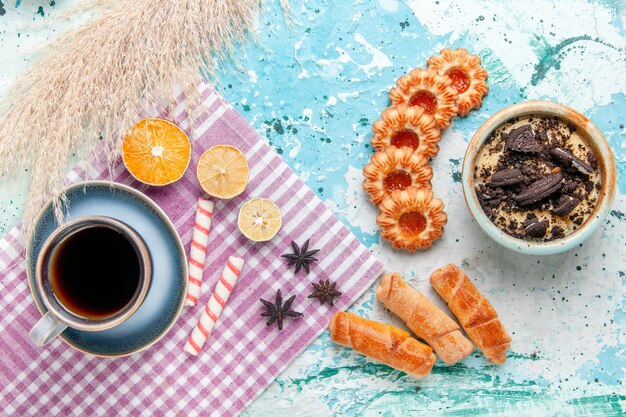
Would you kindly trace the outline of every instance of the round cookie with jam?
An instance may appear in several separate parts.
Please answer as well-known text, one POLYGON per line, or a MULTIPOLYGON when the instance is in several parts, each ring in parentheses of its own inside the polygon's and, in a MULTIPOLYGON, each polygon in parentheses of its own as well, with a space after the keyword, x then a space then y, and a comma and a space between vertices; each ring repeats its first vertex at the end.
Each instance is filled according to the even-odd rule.
POLYGON ((411 148, 407 147, 397 148, 394 146, 387 146, 384 150, 376 152, 372 157, 370 162, 364 168, 363 172, 365 179, 363 183, 363 188, 370 196, 371 203, 380 204, 386 196, 397 190, 404 190, 411 186, 415 186, 430 190, 433 173, 428 161, 424 156, 413 152, 411 148))
POLYGON ((390 196, 386 197, 380 205, 380 211, 377 217, 377 223, 381 228, 381 235, 384 239, 389 240, 394 248, 405 249, 409 251, 424 250, 432 246, 433 242, 441 237, 443 233, 443 227, 447 222, 447 216, 444 211, 444 204, 439 198, 435 198, 433 192, 427 189, 420 189, 414 186, 410 186, 405 190, 397 190, 392 192, 390 196))
POLYGON ((458 112, 458 116, 463 117, 467 116, 471 110, 479 108, 482 104, 482 98, 488 94, 488 86, 486 82, 488 75, 487 71, 481 66, 481 59, 475 55, 470 55, 466 49, 460 48, 453 50, 446 48, 440 51, 440 54, 432 57, 427 61, 428 68, 435 70, 438 74, 449 77, 451 81, 451 85, 459 95, 456 102, 458 112))
POLYGON ((391 89, 389 95, 390 100, 393 105, 397 105, 405 103, 412 107, 417 106, 421 107, 425 113, 432 116, 441 130, 450 126, 452 118, 457 115, 457 103, 458 94, 457 90, 453 88, 451 79, 445 75, 441 75, 433 69, 426 69, 416 68, 407 75, 400 77, 397 81, 396 86, 391 89))
POLYGON ((409 147, 415 152, 427 158, 435 157, 439 150, 439 146, 437 144, 441 138, 441 133, 434 118, 425 112, 424 108, 417 106, 410 106, 406 103, 402 103, 398 105, 390 107, 383 111, 381 115, 381 119, 374 122, 373 127, 374 135, 371 140, 371 144, 376 150, 380 151, 391 145, 398 148, 405 147, 409 147))

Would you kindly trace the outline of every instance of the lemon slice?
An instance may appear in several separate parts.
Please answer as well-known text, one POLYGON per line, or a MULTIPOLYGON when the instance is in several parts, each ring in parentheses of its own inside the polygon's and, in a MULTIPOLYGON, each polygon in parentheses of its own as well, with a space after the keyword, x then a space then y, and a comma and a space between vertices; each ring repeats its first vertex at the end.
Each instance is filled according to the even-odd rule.
POLYGON ((191 145, 187 136, 179 127, 168 121, 162 119, 148 118, 140 121, 126 134, 122 148, 122 158, 127 169, 136 179, 146 184, 159 186, 169 184, 181 178, 187 169, 191 154, 191 145))
POLYGON ((270 200, 265 198, 253 198, 247 202, 241 207, 238 218, 238 226, 241 232, 249 239, 255 242, 261 242, 268 241, 276 235, 282 226, 282 216, 280 210, 276 204, 270 200))
POLYGON ((205 192, 211 196, 222 199, 230 199, 240 194, 244 191, 247 184, 249 173, 249 169, 246 157, 238 148, 230 145, 216 145, 204 152, 200 158, 197 167, 197 176, 201 186, 205 192))

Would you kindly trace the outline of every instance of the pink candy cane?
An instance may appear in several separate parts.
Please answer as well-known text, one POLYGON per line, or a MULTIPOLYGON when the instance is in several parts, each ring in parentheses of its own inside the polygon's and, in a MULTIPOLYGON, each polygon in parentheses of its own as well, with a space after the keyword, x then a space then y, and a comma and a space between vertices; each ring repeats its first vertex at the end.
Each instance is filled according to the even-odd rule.
POLYGON ((223 272, 216 285, 214 292, 202 312, 199 321, 185 345, 184 350, 193 355, 197 355, 206 341, 209 335, 220 315, 236 283, 244 265, 244 260, 240 258, 231 256, 228 260, 223 272))
POLYGON ((188 281, 188 289, 186 297, 185 305, 190 306, 195 306, 199 298, 208 241, 208 236, 211 224, 211 219, 214 206, 213 202, 203 197, 198 200, 196 214, 189 256, 188 281))

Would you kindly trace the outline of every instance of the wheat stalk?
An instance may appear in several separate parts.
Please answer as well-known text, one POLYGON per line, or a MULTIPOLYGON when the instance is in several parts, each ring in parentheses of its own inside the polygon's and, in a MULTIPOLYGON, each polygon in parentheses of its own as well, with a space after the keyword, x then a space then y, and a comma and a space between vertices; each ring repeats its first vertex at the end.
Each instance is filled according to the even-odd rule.
POLYGON ((22 172, 28 167, 30 173, 28 193, 22 223, 22 236, 29 234, 39 210, 52 198, 55 212, 60 221, 63 207, 64 177, 71 154, 92 148, 102 139, 110 167, 119 156, 122 136, 140 117, 142 104, 164 109, 173 104, 173 88, 179 84, 192 101, 198 98, 196 89, 202 73, 209 78, 213 76, 219 62, 230 56, 250 31, 259 11, 259 0, 136 0, 132 2, 110 0, 110 5, 100 16, 76 30, 55 40, 36 64, 24 72, 10 89, 0 107, 0 176, 6 178, 22 172))

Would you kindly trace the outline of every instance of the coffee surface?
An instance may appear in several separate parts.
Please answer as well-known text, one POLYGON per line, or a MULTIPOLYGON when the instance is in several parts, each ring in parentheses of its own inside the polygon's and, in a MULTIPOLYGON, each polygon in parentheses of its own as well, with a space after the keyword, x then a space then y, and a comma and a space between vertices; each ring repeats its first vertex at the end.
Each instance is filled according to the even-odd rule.
POLYGON ((60 303, 73 313, 89 319, 104 319, 123 309, 132 298, 139 284, 140 272, 140 261, 134 248, 124 235, 107 227, 97 226, 81 230, 71 235, 56 249, 51 258, 50 273, 52 289, 60 303))

